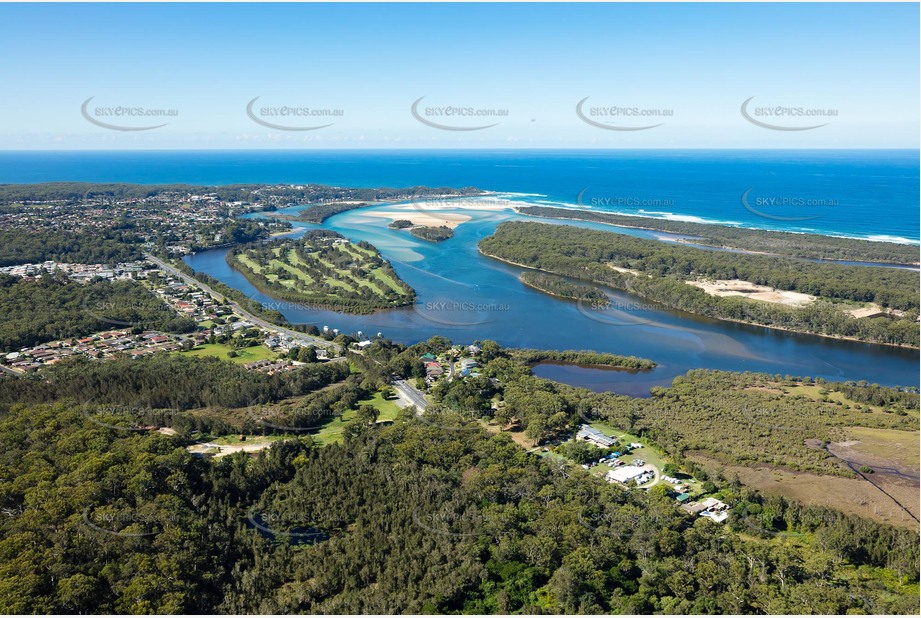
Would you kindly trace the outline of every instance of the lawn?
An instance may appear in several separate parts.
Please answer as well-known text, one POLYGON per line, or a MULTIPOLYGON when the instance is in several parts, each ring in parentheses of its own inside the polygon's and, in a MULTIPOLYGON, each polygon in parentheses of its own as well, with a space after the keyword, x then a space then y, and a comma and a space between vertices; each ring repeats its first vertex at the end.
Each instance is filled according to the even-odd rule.
MULTIPOLYGON (((357 410, 349 410, 344 413, 342 420, 334 417, 315 433, 310 434, 316 444, 323 446, 338 442, 342 439, 342 433, 345 426, 357 416, 357 410)), ((400 410, 394 400, 385 400, 379 391, 371 397, 357 402, 356 407, 366 404, 370 404, 379 410, 378 421, 395 420, 400 410)))
POLYGON ((914 432, 886 429, 858 427, 852 427, 847 429, 849 437, 860 442, 851 446, 854 451, 876 457, 893 465, 915 471, 921 466, 921 460, 918 449, 919 439, 919 432, 914 432))
POLYGON ((392 272, 386 272, 387 266, 380 265, 380 257, 376 250, 361 248, 348 242, 343 238, 325 238, 306 243, 298 240, 283 241, 281 245, 272 248, 270 254, 248 250, 233 254, 231 261, 255 286, 265 285, 264 292, 282 294, 282 298, 318 303, 344 304, 347 311, 359 313, 408 303, 412 294, 392 272), (298 251, 304 251, 303 257, 299 257, 298 251))
POLYGON ((369 404, 376 407, 380 414, 378 421, 394 420, 400 411, 395 399, 384 399, 380 392, 376 392, 372 398, 359 401, 357 405, 369 404))
POLYGON ((277 354, 262 345, 234 350, 231 346, 224 344, 203 344, 181 354, 187 354, 195 356, 213 356, 240 364, 244 364, 261 360, 277 358, 277 354), (234 358, 229 357, 228 354, 232 349, 238 355, 234 358))
MULTIPOLYGON (((822 399, 821 391, 824 390, 824 386, 814 385, 798 385, 796 386, 785 386, 781 387, 790 395, 797 396, 803 396, 813 400, 818 401, 822 399)), ((830 401, 839 402, 855 409, 859 408, 863 405, 855 402, 847 398, 843 393, 835 391, 829 391, 826 396, 830 401)), ((875 406, 867 406, 875 413, 882 413, 882 408, 875 406)))

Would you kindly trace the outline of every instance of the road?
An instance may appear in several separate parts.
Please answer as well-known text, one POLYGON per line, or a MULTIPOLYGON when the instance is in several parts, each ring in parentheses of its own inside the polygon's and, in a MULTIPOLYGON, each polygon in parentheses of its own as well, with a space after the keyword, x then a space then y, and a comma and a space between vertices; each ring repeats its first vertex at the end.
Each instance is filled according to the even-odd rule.
POLYGON ((181 279, 189 285, 197 287, 214 298, 228 303, 236 314, 257 326, 269 331, 290 336, 303 345, 312 345, 329 350, 339 350, 338 345, 321 338, 273 324, 245 310, 235 301, 215 291, 207 285, 188 275, 150 254, 146 254, 145 257, 164 271, 181 279))
POLYGON ((400 392, 420 413, 424 413, 427 407, 428 403, 424 398, 423 394, 417 389, 411 385, 405 380, 395 380, 393 383, 394 388, 400 392))

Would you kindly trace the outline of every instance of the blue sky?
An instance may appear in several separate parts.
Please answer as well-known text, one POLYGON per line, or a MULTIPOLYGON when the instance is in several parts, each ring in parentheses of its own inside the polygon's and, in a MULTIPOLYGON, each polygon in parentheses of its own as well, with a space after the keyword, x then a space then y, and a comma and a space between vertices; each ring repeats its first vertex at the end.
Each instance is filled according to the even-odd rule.
POLYGON ((142 4, 56 5, 0 4, 0 79, 6 95, 0 99, 0 149, 239 148, 800 148, 917 148, 919 144, 919 6, 915 4, 813 4, 259 4, 142 4), (167 119, 101 115, 117 106, 177 111, 167 119), (433 115, 440 107, 508 111, 505 116, 484 119, 433 115), (268 108, 286 107, 340 111, 336 117, 271 117, 268 108), (762 115, 777 106, 827 111, 824 118, 762 115), (799 131, 766 129, 743 118, 739 107, 752 96, 748 113, 773 126, 795 128, 825 123, 821 128, 799 131), (279 130, 260 125, 246 114, 247 103, 257 96, 253 114, 264 121, 291 127, 334 125, 311 131, 279 130), (594 127, 576 114, 576 104, 584 98, 583 117, 625 128, 662 124, 649 130, 617 131, 594 127), (92 96, 87 113, 95 120, 124 128, 169 124, 150 131, 121 131, 100 127, 81 115, 81 105, 92 96), (456 129, 499 123, 481 131, 442 130, 416 120, 409 108, 420 96, 419 117, 456 129), (659 117, 597 116, 612 107, 653 110, 659 117))

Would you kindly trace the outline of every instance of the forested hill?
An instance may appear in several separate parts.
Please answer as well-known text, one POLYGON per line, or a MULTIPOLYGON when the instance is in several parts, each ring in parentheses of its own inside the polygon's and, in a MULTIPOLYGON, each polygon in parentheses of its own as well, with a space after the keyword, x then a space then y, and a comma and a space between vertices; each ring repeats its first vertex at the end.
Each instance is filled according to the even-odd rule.
POLYGON ((424 375, 421 354, 446 354, 451 341, 437 336, 408 348, 380 339, 346 362, 310 363, 281 374, 265 375, 218 359, 163 355, 98 362, 81 359, 62 362, 26 378, 0 377, 0 613, 348 614, 447 613, 845 613, 914 614, 918 604, 918 530, 898 528, 834 510, 761 495, 718 472, 708 475, 692 461, 703 453, 728 464, 806 462, 810 470, 835 472, 837 466, 820 452, 807 462, 805 439, 843 440, 854 426, 897 430, 917 427, 917 393, 858 384, 822 384, 825 394, 780 376, 697 371, 645 401, 568 387, 531 376, 527 363, 545 359, 644 368, 651 362, 609 354, 506 349, 484 340, 477 355, 484 375, 440 383, 424 416, 404 411, 378 425, 373 407, 358 404, 385 388, 394 374, 407 378, 424 375), (601 419, 654 440, 732 509, 725 525, 685 513, 663 483, 645 492, 612 484, 547 452, 525 450, 500 429, 516 422, 528 437, 568 436, 587 418, 601 419), (283 439, 260 453, 200 459, 186 449, 205 433, 269 433, 283 439), (306 432, 277 436, 278 431, 318 417, 337 419, 340 441, 325 444, 306 432), (274 426, 261 423, 268 403, 279 404, 274 426), (156 432, 150 425, 172 427, 174 436, 156 432))
POLYGON ((278 444, 254 459, 240 454, 212 462, 192 457, 174 437, 101 426, 69 403, 13 406, 0 420, 0 611, 11 613, 584 613, 914 613, 917 608, 918 535, 824 509, 800 506, 737 489, 738 505, 729 528, 683 513, 664 492, 625 491, 583 472, 565 473, 548 460, 526 452, 506 437, 479 430, 449 431, 409 415, 387 428, 351 424, 344 444, 318 448, 296 440, 278 444))

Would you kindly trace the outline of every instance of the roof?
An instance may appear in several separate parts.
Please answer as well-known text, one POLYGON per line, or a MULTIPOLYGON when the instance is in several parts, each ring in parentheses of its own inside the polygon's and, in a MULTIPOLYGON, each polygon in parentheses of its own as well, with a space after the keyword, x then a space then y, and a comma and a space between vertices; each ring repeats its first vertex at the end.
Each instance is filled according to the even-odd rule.
POLYGON ((620 482, 625 483, 640 476, 647 471, 642 468, 628 465, 610 471, 607 473, 607 477, 620 482))
POLYGON ((705 499, 702 504, 705 509, 723 509, 728 508, 728 505, 713 497, 705 499))
POLYGON ((696 502, 688 503, 681 506, 682 509, 691 514, 695 514, 706 509, 706 507, 702 503, 696 502))
POLYGON ((597 441, 608 446, 615 444, 616 440, 606 435, 600 431, 591 427, 590 425, 583 424, 577 434, 577 438, 589 439, 597 441))
POLYGON ((687 493, 681 493, 676 496, 676 500, 680 501, 678 502, 683 502, 687 501, 690 497, 691 496, 687 493))

